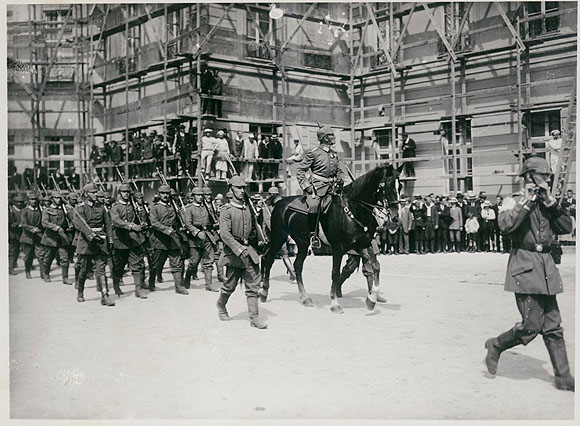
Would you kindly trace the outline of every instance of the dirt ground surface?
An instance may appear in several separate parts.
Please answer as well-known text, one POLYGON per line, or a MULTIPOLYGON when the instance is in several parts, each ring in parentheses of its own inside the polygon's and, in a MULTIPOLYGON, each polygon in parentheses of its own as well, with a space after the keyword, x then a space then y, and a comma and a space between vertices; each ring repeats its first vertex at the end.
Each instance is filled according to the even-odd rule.
MULTIPOLYGON (((365 308, 366 280, 358 271, 344 286, 343 316, 329 310, 330 257, 309 257, 305 263, 305 284, 317 307, 307 308, 300 305, 295 285, 288 280, 281 260, 275 263, 269 301, 259 307, 270 328, 264 331, 250 327, 244 293, 239 286, 227 305, 232 321, 219 322, 215 305, 217 294, 204 291, 199 280, 188 296, 174 294, 168 269, 159 290, 144 300, 134 298, 131 275, 125 276, 125 293, 114 307, 101 307, 94 280, 87 282, 86 303, 77 303, 74 287, 60 284, 60 272, 54 271, 52 284, 41 282, 36 269, 33 280, 26 280, 22 271, 10 280, 10 405, 12 418, 55 419, 138 419, 155 418, 178 419, 483 419, 574 419, 574 393, 556 390, 551 365, 542 338, 503 353, 496 378, 486 373, 484 340, 512 327, 519 317, 513 294, 502 291, 507 254, 459 254, 381 256, 381 293, 389 300, 370 311, 365 308)), ((575 334, 575 254, 565 254, 560 268, 566 290, 559 298, 571 367, 574 374, 575 334)))

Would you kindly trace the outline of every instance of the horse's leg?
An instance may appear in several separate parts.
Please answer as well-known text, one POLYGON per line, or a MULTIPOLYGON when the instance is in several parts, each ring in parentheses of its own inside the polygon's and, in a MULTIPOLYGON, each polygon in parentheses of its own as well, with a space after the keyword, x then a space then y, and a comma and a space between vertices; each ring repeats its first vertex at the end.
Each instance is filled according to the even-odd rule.
POLYGON ((380 285, 379 276, 380 278, 380 264, 374 252, 370 249, 363 252, 363 268, 365 268, 365 274, 367 281, 368 291, 368 295, 365 301, 366 307, 370 310, 374 309, 376 302, 386 303, 386 300, 379 295, 380 285))
POLYGON ((332 280, 330 295, 331 303, 331 311, 335 313, 343 314, 344 312, 342 308, 338 302, 336 295, 336 291, 340 277, 340 268, 342 260, 343 253, 333 252, 332 280))
POLYGON ((336 287, 336 296, 340 299, 342 296, 342 286, 345 281, 351 276, 358 267, 360 262, 360 257, 353 255, 349 255, 347 259, 346 263, 341 273, 340 273, 336 287))
POLYGON ((279 251, 282 244, 285 239, 280 238, 281 235, 277 234, 274 234, 270 243, 270 246, 265 254, 262 259, 262 282, 261 287, 258 293, 259 297, 262 302, 266 302, 268 294, 269 286, 269 282, 271 269, 275 259, 276 253, 279 251))
POLYGON ((308 244, 298 243, 298 253, 295 260, 294 265, 295 272, 296 276, 296 281, 298 288, 299 293, 299 297, 303 304, 308 307, 311 307, 315 306, 312 300, 306 292, 303 281, 302 274, 304 261, 307 256, 308 250, 308 244))

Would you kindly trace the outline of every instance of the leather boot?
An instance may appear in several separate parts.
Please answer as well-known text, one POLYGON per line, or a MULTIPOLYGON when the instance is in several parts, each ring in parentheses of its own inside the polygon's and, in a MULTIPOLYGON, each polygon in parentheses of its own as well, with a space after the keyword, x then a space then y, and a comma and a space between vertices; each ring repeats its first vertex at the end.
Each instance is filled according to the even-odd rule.
POLYGON ((31 272, 29 271, 25 271, 26 278, 28 279, 32 279, 31 272))
POLYGON ((101 301, 101 305, 110 306, 115 306, 115 303, 108 293, 108 286, 107 279, 104 275, 102 278, 101 301))
POLYGON ((190 293, 183 287, 183 279, 181 271, 178 272, 173 272, 172 274, 174 279, 175 291, 177 294, 181 294, 186 295, 190 293))
POLYGON ((308 213, 308 221, 310 236, 310 244, 312 249, 316 249, 320 248, 321 244, 317 234, 317 228, 318 222, 317 224, 318 214, 316 213, 308 213))
POLYGON ((191 274, 191 279, 195 281, 198 280, 199 280, 198 271, 197 267, 194 269, 193 270, 191 274))
POLYGON ((148 290, 152 292, 153 292, 157 290, 155 285, 156 271, 154 270, 150 270, 149 278, 148 283, 148 290))
POLYGON ((147 299, 147 297, 144 292, 143 287, 143 283, 144 273, 142 272, 135 272, 137 273, 133 273, 133 275, 135 286, 135 297, 142 299, 147 299))
POLYGON ((157 271, 157 273, 156 280, 157 278, 157 283, 163 283, 162 270, 158 270, 160 271, 157 271))
POLYGON ((247 301, 248 309, 250 317, 250 326, 260 329, 266 329, 267 325, 263 322, 259 316, 258 307, 258 299, 255 295, 251 297, 247 297, 247 301))
POLYGON ((522 342, 517 338, 513 329, 508 330, 497 337, 488 339, 485 343, 485 347, 488 352, 485 359, 487 368, 490 374, 495 375, 497 370, 498 361, 501 353, 510 348, 518 345, 522 342))
POLYGON ((192 268, 190 265, 186 270, 186 272, 183 281, 183 287, 187 289, 189 289, 191 285, 192 269, 192 268))
POLYGON ((15 259, 11 257, 10 259, 9 257, 9 275, 17 275, 17 274, 14 269, 15 269, 15 259))
POLYGON ((557 389, 571 391, 575 391, 575 380, 570 371, 564 339, 556 340, 548 339, 550 340, 543 339, 545 340, 545 344, 548 350, 553 367, 555 376, 555 384, 557 389))
POLYGON ((217 264, 217 262, 216 261, 217 277, 218 281, 221 282, 225 282, 225 279, 223 267, 217 264))
POLYGON ((216 304, 216 305, 218 309, 218 316, 221 321, 228 321, 230 318, 226 308, 226 305, 229 298, 229 295, 225 295, 224 293, 220 291, 220 295, 216 304))
POLYGON ((113 281, 113 285, 115 293, 119 297, 124 294, 120 288, 120 278, 115 276, 114 275, 112 279, 113 281))
POLYGON ((77 289, 78 291, 79 285, 79 272, 80 272, 79 268, 75 267, 74 269, 75 283, 75 289, 77 289))
MULTIPOLYGON (((374 277, 371 275, 367 276, 366 277, 367 281, 368 293, 370 296, 372 289, 372 288, 374 281, 374 277)), ((377 302, 380 303, 385 303, 388 301, 382 297, 378 294, 377 295, 377 302)))
POLYGON ((44 277, 43 279, 45 283, 49 283, 51 282, 50 271, 50 267, 48 267, 45 265, 41 264, 41 271, 44 271, 44 277))
POLYGON ((86 278, 79 278, 77 293, 77 302, 85 302, 84 295, 84 289, 86 278))
POLYGON ((69 267, 67 266, 63 266, 61 267, 62 273, 62 278, 63 284, 68 285, 72 285, 73 283, 69 278, 68 276, 69 272, 69 267))
POLYGON ((215 292, 219 291, 218 290, 212 286, 212 269, 204 269, 205 281, 205 287, 206 291, 215 292))

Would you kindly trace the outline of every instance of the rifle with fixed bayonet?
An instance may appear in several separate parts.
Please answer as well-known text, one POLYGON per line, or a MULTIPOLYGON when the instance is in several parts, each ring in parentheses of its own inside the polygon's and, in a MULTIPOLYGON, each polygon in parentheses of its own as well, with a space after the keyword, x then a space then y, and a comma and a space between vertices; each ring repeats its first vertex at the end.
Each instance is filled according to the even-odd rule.
MULTIPOLYGON (((71 224, 70 220, 66 206, 67 201, 62 193, 61 189, 56 180, 53 173, 50 176, 56 189, 60 195, 61 201, 60 207, 63 212, 66 224, 67 230, 74 229, 73 225, 71 224)), ((61 235, 59 232, 59 235, 63 241, 64 245, 71 245, 67 235, 61 235)))
MULTIPOLYGON (((203 205, 207 212, 210 220, 210 225, 212 229, 209 230, 210 232, 206 232, 206 234, 214 246, 217 246, 219 239, 216 235, 211 232, 213 231, 219 227, 219 222, 214 211, 213 206, 211 206, 202 194, 202 201, 203 205)), ((189 171, 186 171, 186 175, 189 181, 194 188, 195 186, 195 182, 189 173, 189 171)))

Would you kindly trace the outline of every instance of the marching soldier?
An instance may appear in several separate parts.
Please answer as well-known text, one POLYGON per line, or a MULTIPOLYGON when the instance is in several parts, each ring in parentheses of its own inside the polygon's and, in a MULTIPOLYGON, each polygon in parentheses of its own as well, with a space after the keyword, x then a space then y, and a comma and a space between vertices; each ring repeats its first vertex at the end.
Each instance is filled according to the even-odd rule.
POLYGON ((215 217, 218 222, 213 224, 212 225, 213 230, 218 231, 211 235, 216 235, 216 243, 214 246, 214 257, 213 261, 216 265, 218 281, 222 282, 225 280, 223 272, 223 267, 219 265, 219 260, 221 256, 223 249, 223 243, 219 237, 219 212, 212 199, 212 193, 211 189, 206 185, 203 189, 203 196, 207 205, 212 210, 211 214, 215 217))
POLYGON ((42 211, 42 225, 44 229, 44 234, 40 243, 45 246, 44 265, 45 274, 44 279, 45 282, 51 282, 50 273, 52 262, 57 255, 61 267, 63 284, 70 285, 73 283, 69 279, 69 261, 68 250, 71 243, 68 231, 69 228, 68 217, 63 208, 61 194, 57 191, 52 191, 51 195, 52 201, 51 205, 42 211))
POLYGON ((135 297, 145 299, 148 297, 144 294, 144 251, 142 246, 143 238, 142 232, 144 228, 141 224, 141 220, 130 201, 131 191, 131 185, 124 183, 119 187, 119 198, 117 202, 113 204, 110 212, 113 238, 113 245, 115 252, 115 268, 113 272, 113 285, 117 296, 123 294, 119 287, 120 279, 123 275, 125 267, 128 263, 134 279, 135 287, 135 297))
POLYGON ((250 212, 244 201, 244 189, 247 183, 241 176, 233 176, 230 181, 230 185, 233 196, 231 203, 222 208, 220 218, 220 235, 224 243, 224 249, 219 263, 226 266, 226 281, 221 285, 220 294, 217 303, 218 313, 220 320, 225 321, 230 320, 226 307, 227 302, 242 277, 245 283, 247 302, 251 326, 261 329, 268 328, 259 316, 258 307, 258 294, 260 287, 260 270, 259 266, 260 260, 257 251, 257 238, 250 212))
POLYGON ((32 193, 28 196, 29 202, 29 206, 22 211, 21 216, 21 223, 22 233, 20 238, 20 242, 23 248, 25 269, 27 279, 31 279, 31 273, 33 258, 36 256, 39 265, 40 275, 43 280, 45 276, 44 267, 44 259, 45 247, 41 244, 42 234, 42 213, 39 206, 39 197, 36 193, 32 193))
MULTIPOLYGON (((137 207, 139 216, 142 218, 142 227, 145 226, 146 230, 142 233, 145 237, 143 243, 143 247, 144 253, 147 259, 147 269, 149 273, 149 277, 153 276, 153 286, 155 275, 153 261, 153 249, 151 248, 150 239, 151 233, 150 214, 147 204, 144 200, 143 194, 140 192, 134 192, 133 196, 136 202, 137 207)), ((144 289, 148 288, 145 286, 146 280, 144 279, 142 284, 144 289)))
POLYGON ((549 183, 552 173, 548 161, 531 155, 524 163, 520 175, 525 181, 524 194, 518 201, 512 198, 506 197, 499 215, 499 225, 502 232, 509 233, 512 243, 505 283, 505 290, 515 293, 516 304, 523 320, 509 330, 494 338, 489 339, 484 343, 487 350, 486 365, 489 372, 495 375, 500 355, 504 351, 520 344, 526 345, 541 333, 550 357, 555 375, 555 384, 558 389, 574 391, 575 381, 570 371, 559 308, 556 299, 556 294, 563 292, 562 280, 556 265, 559 261, 559 255, 552 252, 555 235, 568 234, 572 228, 572 220, 550 193, 549 183))
POLYGON ((171 270, 174 279, 175 293, 186 295, 190 293, 183 287, 183 262, 181 255, 180 224, 175 210, 171 204, 169 199, 171 192, 171 188, 166 185, 161 185, 158 190, 160 201, 150 209, 150 220, 152 232, 150 240, 153 251, 153 257, 154 271, 149 278, 149 291, 155 291, 155 277, 163 268, 165 261, 169 258, 171 270))
POLYGON ((9 275, 16 275, 15 269, 20 250, 20 238, 22 233, 21 226, 21 215, 24 204, 24 199, 19 193, 13 198, 12 203, 9 207, 8 222, 9 220, 9 275))
POLYGON ((342 182, 342 171, 340 168, 338 154, 331 148, 335 141, 335 135, 330 127, 322 127, 317 132, 317 137, 320 143, 318 147, 306 153, 304 159, 297 169, 297 178, 301 188, 307 196, 306 200, 308 207, 308 219, 310 234, 310 243, 313 249, 320 248, 321 243, 318 237, 319 208, 321 201, 329 192, 335 181, 340 185, 342 182), (307 172, 310 172, 310 177, 307 176, 307 172))
POLYGON ((201 261, 203 266, 205 281, 205 289, 208 291, 218 291, 212 287, 212 274, 214 255, 214 241, 217 242, 217 238, 212 228, 209 213, 203 204, 202 198, 203 192, 202 188, 197 187, 192 190, 194 201, 186 208, 184 220, 186 228, 188 229, 192 237, 189 238, 190 254, 190 259, 184 282, 184 287, 189 289, 192 271, 197 269, 198 265, 201 261))
POLYGON ((97 203, 97 187, 93 184, 86 184, 83 190, 87 197, 84 204, 76 208, 73 223, 79 232, 77 247, 77 252, 81 258, 81 268, 79 274, 77 301, 84 302, 84 287, 91 264, 94 264, 97 283, 101 293, 101 305, 114 306, 115 302, 109 297, 107 280, 105 270, 108 254, 109 256, 109 248, 107 243, 111 241, 110 228, 110 219, 102 204, 97 203))

